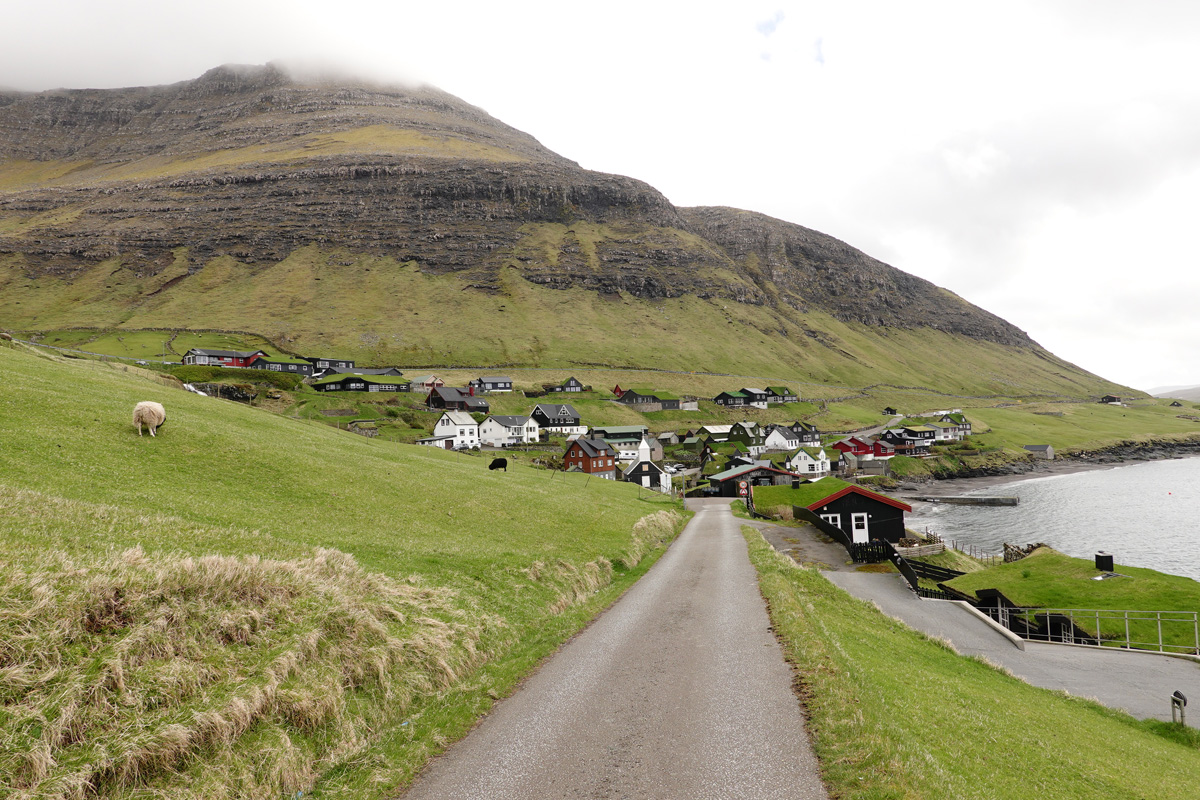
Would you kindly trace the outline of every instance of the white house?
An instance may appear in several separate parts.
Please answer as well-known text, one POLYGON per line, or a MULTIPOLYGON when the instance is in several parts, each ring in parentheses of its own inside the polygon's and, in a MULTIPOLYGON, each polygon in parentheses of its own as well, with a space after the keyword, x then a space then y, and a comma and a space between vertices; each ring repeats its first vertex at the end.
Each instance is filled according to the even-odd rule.
POLYGON ((831 473, 831 460, 825 450, 821 448, 808 447, 799 449, 784 463, 787 469, 806 478, 817 479, 827 476, 831 473))
POLYGON ((799 435, 789 428, 782 426, 774 426, 770 433, 766 436, 764 443, 767 452, 786 452, 801 447, 801 439, 799 435))
POLYGON ((479 425, 469 413, 462 411, 445 411, 435 425, 431 438, 439 438, 449 436, 453 437, 453 449, 463 449, 475 447, 480 445, 480 436, 479 425))
POLYGON ((538 441, 540 427, 537 422, 528 416, 490 415, 479 425, 479 439, 483 444, 496 447, 535 442, 538 441))

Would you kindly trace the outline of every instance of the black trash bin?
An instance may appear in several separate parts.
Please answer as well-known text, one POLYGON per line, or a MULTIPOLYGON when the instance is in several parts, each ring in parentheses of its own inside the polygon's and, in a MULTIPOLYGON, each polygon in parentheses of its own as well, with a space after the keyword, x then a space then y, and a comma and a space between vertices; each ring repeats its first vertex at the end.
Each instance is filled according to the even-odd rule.
POLYGON ((1114 569, 1114 558, 1112 554, 1102 551, 1095 553, 1095 563, 1096 569, 1107 572, 1112 572, 1114 569))

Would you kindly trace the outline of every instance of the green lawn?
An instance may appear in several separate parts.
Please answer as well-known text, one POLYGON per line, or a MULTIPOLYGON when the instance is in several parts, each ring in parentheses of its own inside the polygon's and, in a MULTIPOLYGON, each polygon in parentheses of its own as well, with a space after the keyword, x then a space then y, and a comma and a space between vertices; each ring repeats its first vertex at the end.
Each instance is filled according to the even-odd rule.
POLYGON ((832 585, 815 570, 803 569, 771 549, 757 532, 744 528, 773 624, 797 673, 796 688, 806 709, 811 735, 831 796, 844 799, 917 798, 924 800, 1027 800, 1031 798, 1078 800, 1145 798, 1191 800, 1200 784, 1200 732, 1168 724, 1134 719, 1091 702, 1031 686, 977 659, 959 656, 946 645, 914 631, 832 585))
POLYGON ((484 459, 376 440, 168 387, 155 373, 111 363, 57 359, 0 345, 0 610, 0 640, 6 641, 4 705, 0 712, 0 773, 34 797, 70 797, 91 783, 102 797, 131 797, 146 792, 182 797, 291 796, 298 790, 382 797, 404 783, 432 753, 467 730, 480 712, 622 590, 654 559, 641 558, 678 528, 680 520, 662 522, 671 501, 625 484, 514 466, 507 472, 490 472, 484 459), (169 418, 157 437, 137 436, 129 417, 138 400, 160 400, 169 418))
MULTIPOLYGON (((947 584, 960 591, 972 593, 980 589, 997 589, 1019 606, 1065 609, 1085 609, 1114 611, 1189 612, 1200 610, 1200 582, 1193 579, 1125 565, 1116 565, 1114 570, 1127 577, 1098 581, 1092 579, 1099 574, 1093 561, 1071 557, 1049 548, 1040 548, 1026 558, 955 578, 947 584)), ((1163 624, 1164 642, 1178 646, 1195 647, 1195 626, 1190 620, 1185 624, 1163 624)), ((1154 620, 1135 619, 1130 622, 1130 634, 1137 642, 1157 641, 1157 624, 1154 620)), ((1102 617, 1099 624, 1103 635, 1125 637, 1124 620, 1102 617)), ((1076 623, 1094 636, 1096 627, 1094 622, 1085 618, 1076 623)))

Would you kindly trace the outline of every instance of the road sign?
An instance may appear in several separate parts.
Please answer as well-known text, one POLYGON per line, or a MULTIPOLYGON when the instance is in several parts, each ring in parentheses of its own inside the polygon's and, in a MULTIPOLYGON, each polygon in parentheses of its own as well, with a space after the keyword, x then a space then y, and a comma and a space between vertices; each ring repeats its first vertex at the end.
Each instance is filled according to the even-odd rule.
POLYGON ((747 496, 748 492, 747 488, 743 487, 742 487, 740 488, 739 489, 739 493, 742 497, 747 496))

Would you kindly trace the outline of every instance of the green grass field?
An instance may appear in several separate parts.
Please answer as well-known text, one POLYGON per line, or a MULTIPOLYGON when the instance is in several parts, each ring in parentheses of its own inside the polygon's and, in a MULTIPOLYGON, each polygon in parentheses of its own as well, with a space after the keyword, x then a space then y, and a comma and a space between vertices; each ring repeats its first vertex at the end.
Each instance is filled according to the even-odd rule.
POLYGON ((977 659, 959 656, 946 645, 912 630, 832 585, 815 570, 803 569, 771 549, 757 532, 747 528, 746 535, 775 629, 797 671, 797 690, 805 705, 814 746, 831 796, 848 800, 918 798, 928 800, 1026 800, 1037 797, 1064 800, 1151 798, 1161 800, 1193 798, 1200 779, 1200 732, 1156 721, 1140 721, 1085 700, 1031 686, 977 659))
MULTIPOLYGON (((1093 561, 1071 557, 1050 548, 1040 548, 1026 558, 956 578, 948 582, 949 586, 968 593, 981 589, 997 589, 1019 606, 1065 609, 1087 609, 1109 611, 1192 612, 1200 610, 1200 582, 1193 579, 1125 565, 1116 565, 1115 570, 1126 577, 1099 581, 1093 580, 1098 574, 1093 561)), ((1165 644, 1195 648, 1195 623, 1190 619, 1184 623, 1165 623, 1162 629, 1165 644)), ((1154 620, 1134 618, 1130 623, 1130 635, 1137 642, 1157 641, 1157 624, 1154 620)), ((1099 619, 1101 636, 1124 638, 1125 630, 1123 619, 1103 616, 1099 619)), ((1090 634, 1095 635, 1097 625, 1086 616, 1076 623, 1090 634)))
POLYGON ((178 390, 153 372, 119 364, 54 358, 9 345, 0 349, 0 609, 5 704, 0 714, 0 796, 71 797, 91 785, 102 798, 165 795, 180 797, 292 796, 296 791, 383 797, 405 782, 430 755, 467 730, 479 713, 631 582, 680 526, 669 501, 624 484, 519 467, 494 474, 483 459, 364 438, 328 427, 178 390), (129 419, 135 401, 162 401, 169 418, 157 437, 138 436, 129 419))

